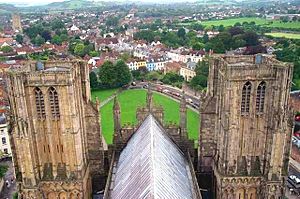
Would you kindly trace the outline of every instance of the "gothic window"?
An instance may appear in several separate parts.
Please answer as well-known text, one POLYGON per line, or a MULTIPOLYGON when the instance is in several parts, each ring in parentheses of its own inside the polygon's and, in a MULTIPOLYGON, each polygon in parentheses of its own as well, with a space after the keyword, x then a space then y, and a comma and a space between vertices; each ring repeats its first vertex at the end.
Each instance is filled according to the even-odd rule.
POLYGON ((264 112, 264 108, 265 96, 266 84, 265 82, 261 82, 258 87, 257 89, 256 102, 256 111, 257 113, 261 113, 264 112))
POLYGON ((251 88, 252 86, 250 82, 246 82, 243 87, 242 94, 241 110, 242 114, 245 113, 249 113, 250 109, 250 102, 251 92, 251 88))
POLYGON ((50 104, 51 114, 53 118, 54 119, 58 120, 60 116, 59 107, 58 93, 57 92, 55 88, 51 87, 49 89, 49 100, 50 104))
POLYGON ((45 119, 46 115, 45 112, 45 108, 44 97, 42 92, 37 86, 35 89, 35 99, 36 105, 37 117, 40 121, 41 120, 45 119))

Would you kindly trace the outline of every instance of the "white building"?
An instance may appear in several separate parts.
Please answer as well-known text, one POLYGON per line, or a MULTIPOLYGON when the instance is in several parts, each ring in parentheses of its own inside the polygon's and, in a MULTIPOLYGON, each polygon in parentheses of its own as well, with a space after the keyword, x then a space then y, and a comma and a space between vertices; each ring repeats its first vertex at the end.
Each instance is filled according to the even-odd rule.
POLYGON ((1 115, 0 118, 0 139, 1 137, 0 144, 0 149, 1 153, 7 155, 11 156, 11 148, 9 139, 8 130, 8 122, 6 121, 6 117, 3 115, 1 115))

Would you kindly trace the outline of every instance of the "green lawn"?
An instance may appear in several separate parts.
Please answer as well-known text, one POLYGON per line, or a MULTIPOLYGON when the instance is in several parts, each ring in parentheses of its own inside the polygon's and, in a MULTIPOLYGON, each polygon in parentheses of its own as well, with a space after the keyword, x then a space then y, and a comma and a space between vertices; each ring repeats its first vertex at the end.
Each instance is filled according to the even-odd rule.
POLYGON ((265 33, 265 35, 269 35, 273 37, 283 37, 291 39, 300 39, 300 34, 288 33, 276 32, 272 32, 274 33, 265 33))
POLYGON ((116 92, 117 92, 118 89, 108 89, 106 90, 98 90, 92 91, 92 100, 94 101, 96 97, 97 96, 101 103, 103 101, 114 94, 116 92))
MULTIPOLYGON (((127 90, 118 95, 121 108, 121 121, 123 125, 127 123, 133 124, 137 124, 136 115, 136 111, 137 107, 145 105, 146 101, 146 90, 127 90)), ((179 103, 164 96, 154 92, 154 104, 160 104, 164 107, 165 113, 165 122, 172 122, 179 123, 179 103)), ((113 115, 112 111, 113 105, 113 101, 110 102, 103 106, 100 111, 101 113, 101 124, 102 132, 106 141, 108 144, 112 143, 113 125, 113 115)), ((198 136, 199 124, 199 115, 191 110, 188 110, 188 123, 187 125, 189 137, 191 139, 197 140, 198 136)), ((101 94, 101 91, 96 94, 101 94)), ((93 93, 94 96, 97 95, 93 93)))

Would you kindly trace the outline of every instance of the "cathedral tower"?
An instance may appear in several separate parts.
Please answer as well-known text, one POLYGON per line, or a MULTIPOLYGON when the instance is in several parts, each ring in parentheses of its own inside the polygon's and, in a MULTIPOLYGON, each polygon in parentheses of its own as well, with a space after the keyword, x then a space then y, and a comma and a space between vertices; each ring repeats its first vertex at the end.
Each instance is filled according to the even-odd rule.
POLYGON ((88 67, 82 62, 73 61, 75 62, 30 62, 20 68, 15 69, 11 69, 8 75, 8 91, 12 114, 11 118, 12 130, 12 136, 14 152, 14 159, 15 167, 21 198, 47 198, 51 199, 82 198, 90 198, 92 189, 93 182, 98 182, 101 174, 103 161, 102 148, 98 109, 91 102, 88 71, 88 67))
POLYGON ((201 128, 199 138, 199 161, 198 168, 201 174, 213 176, 213 187, 214 198, 221 199, 225 198, 248 199, 278 199, 284 196, 284 178, 287 174, 291 135, 293 124, 290 119, 290 110, 288 106, 290 87, 292 75, 292 65, 280 62, 269 56, 259 54, 254 56, 215 56, 210 61, 210 70, 208 84, 208 90, 200 107, 201 128))

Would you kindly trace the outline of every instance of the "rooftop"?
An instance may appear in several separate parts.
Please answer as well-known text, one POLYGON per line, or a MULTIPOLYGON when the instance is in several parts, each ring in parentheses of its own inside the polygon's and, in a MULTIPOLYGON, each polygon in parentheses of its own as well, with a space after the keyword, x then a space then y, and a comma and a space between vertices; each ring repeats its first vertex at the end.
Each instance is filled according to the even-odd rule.
POLYGON ((115 199, 140 199, 145 198, 154 199, 162 198, 183 199, 181 198, 190 199, 195 198, 197 187, 193 185, 192 171, 189 163, 185 158, 183 153, 171 139, 152 115, 149 115, 138 129, 129 140, 126 146, 122 151, 118 160, 115 164, 112 173, 110 198, 115 199))

